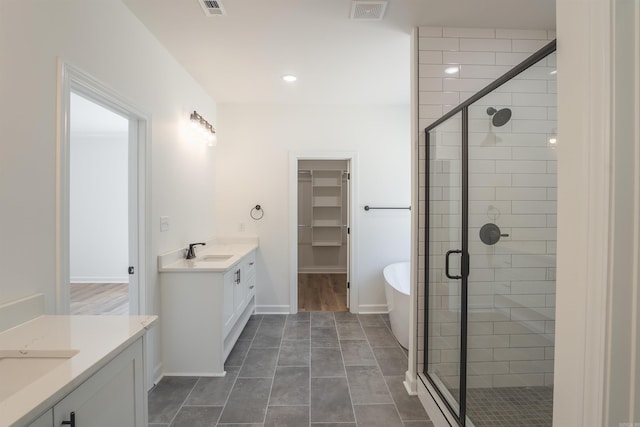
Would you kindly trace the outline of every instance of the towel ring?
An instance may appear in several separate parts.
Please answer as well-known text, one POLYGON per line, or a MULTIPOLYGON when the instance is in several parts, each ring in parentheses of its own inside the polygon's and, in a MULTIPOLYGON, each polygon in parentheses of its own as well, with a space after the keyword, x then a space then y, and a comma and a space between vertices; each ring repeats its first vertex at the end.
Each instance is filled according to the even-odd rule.
POLYGON ((259 204, 257 205, 251 209, 250 214, 251 218, 255 220, 259 220, 263 218, 264 214, 264 211, 260 205, 259 204))

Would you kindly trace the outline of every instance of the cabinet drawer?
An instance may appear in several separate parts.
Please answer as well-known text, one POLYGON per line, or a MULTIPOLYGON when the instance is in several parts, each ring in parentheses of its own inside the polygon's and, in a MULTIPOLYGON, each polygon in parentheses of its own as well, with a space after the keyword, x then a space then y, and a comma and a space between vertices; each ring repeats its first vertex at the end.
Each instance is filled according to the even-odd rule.
POLYGON ((244 270, 244 275, 247 279, 251 277, 255 276, 255 263, 256 261, 255 252, 251 253, 253 254, 248 255, 244 264, 245 272, 244 270))
POLYGON ((252 277, 247 278, 246 283, 246 289, 247 295, 246 302, 248 302, 255 293, 256 289, 256 284, 255 275, 250 276, 252 277))

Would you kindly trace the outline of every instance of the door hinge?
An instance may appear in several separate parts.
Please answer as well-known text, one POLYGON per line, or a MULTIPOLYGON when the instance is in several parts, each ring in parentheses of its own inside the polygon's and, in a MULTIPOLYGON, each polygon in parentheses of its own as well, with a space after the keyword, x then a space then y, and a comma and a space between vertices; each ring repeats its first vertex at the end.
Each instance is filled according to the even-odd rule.
POLYGON ((131 275, 135 274, 134 266, 129 266, 128 269, 128 274, 131 275))
POLYGON ((350 289, 350 283, 348 280, 347 285, 347 289, 350 289))
POLYGON ((348 227, 347 230, 347 234, 350 234, 350 227, 348 227))
POLYGON ((347 180, 350 180, 350 173, 347 173, 347 180))

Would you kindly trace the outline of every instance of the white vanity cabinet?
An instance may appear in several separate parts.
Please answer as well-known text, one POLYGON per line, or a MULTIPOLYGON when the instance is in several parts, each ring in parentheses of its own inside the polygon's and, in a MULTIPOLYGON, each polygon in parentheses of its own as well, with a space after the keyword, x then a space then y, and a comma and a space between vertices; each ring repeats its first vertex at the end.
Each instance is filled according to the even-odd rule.
POLYGON ((255 251, 245 257, 240 263, 225 274, 224 282, 225 286, 225 299, 223 313, 224 313, 225 325, 224 332, 225 336, 231 331, 236 321, 242 314, 245 308, 255 294, 255 251))
POLYGON ((234 320, 235 306, 234 301, 237 276, 238 276, 239 267, 234 267, 225 273, 224 272, 223 283, 224 289, 223 298, 224 298, 222 307, 223 327, 226 335, 233 325, 234 320))
POLYGON ((191 269, 161 270, 161 317, 163 369, 165 375, 186 376, 221 376, 225 375, 224 362, 255 308, 255 248, 244 255, 223 271, 191 269))
POLYGON ((142 338, 139 338, 107 364, 64 397, 50 409, 29 425, 31 427, 47 427, 69 425, 73 412, 75 420, 75 427, 141 427, 146 426, 146 395, 144 383, 143 354, 142 338))

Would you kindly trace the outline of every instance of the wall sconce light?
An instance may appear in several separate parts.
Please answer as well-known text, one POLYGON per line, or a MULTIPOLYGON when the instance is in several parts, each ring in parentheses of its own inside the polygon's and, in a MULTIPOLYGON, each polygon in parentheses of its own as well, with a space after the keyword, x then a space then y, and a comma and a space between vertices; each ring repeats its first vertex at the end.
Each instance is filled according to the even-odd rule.
POLYGON ((190 116, 190 120, 191 126, 194 131, 194 133, 204 140, 208 146, 215 146, 217 142, 217 138, 215 130, 213 126, 194 110, 194 111, 190 116))

